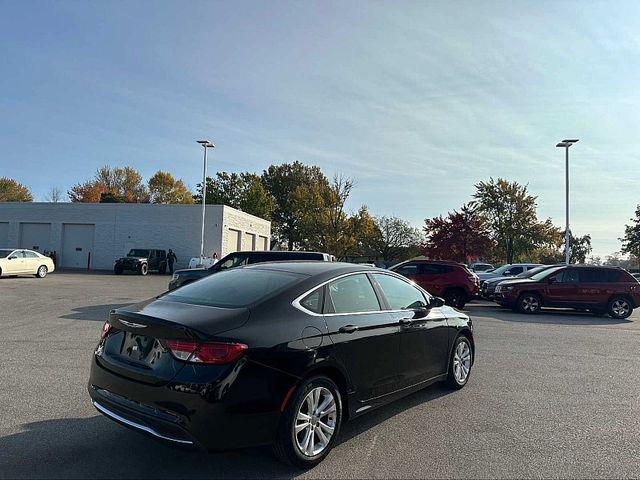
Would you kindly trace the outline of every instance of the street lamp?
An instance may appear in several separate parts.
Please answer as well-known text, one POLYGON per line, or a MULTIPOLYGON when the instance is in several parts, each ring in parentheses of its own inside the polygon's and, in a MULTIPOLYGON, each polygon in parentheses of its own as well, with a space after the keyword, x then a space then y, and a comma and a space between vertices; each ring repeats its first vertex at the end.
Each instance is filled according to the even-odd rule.
POLYGON ((565 263, 570 264, 570 242, 569 219, 569 148, 575 143, 579 141, 578 139, 566 139, 557 144, 556 147, 565 148, 565 173, 566 195, 566 216, 565 239, 565 263))
POLYGON ((204 257, 204 247, 205 225, 205 216, 206 194, 206 184, 207 162, 207 148, 215 148, 214 144, 208 140, 200 140, 196 142, 202 145, 204 151, 203 170, 202 197, 202 214, 201 237, 200 262, 204 257))

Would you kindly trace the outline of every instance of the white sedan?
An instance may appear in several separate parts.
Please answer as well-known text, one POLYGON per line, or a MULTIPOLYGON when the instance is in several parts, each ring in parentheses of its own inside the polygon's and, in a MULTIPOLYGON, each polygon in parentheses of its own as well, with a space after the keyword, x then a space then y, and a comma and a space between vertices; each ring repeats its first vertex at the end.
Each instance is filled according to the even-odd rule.
POLYGON ((21 249, 0 249, 0 276, 27 275, 34 275, 39 278, 44 278, 47 274, 54 271, 54 264, 52 259, 37 252, 31 250, 21 249))

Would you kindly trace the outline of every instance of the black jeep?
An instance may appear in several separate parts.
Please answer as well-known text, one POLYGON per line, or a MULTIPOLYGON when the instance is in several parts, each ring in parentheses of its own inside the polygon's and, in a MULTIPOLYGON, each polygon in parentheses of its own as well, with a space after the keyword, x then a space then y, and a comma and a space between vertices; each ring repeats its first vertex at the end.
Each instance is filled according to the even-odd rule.
POLYGON ((155 249, 131 249, 126 257, 122 257, 116 260, 114 267, 114 273, 118 275, 123 273, 123 271, 128 270, 137 272, 142 275, 146 275, 150 271, 156 271, 163 275, 166 271, 167 267, 166 251, 155 249))

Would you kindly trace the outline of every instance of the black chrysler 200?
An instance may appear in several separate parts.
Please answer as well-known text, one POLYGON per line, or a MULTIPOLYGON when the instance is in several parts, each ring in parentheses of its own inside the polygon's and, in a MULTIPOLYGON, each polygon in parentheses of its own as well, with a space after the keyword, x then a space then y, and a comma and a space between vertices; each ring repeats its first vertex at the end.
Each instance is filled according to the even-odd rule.
POLYGON ((445 381, 453 388, 462 388, 468 380, 474 357, 472 320, 399 275, 375 268, 332 262, 285 262, 242 267, 224 271, 146 302, 111 312, 93 357, 88 389, 95 407, 106 416, 122 424, 170 442, 199 446, 213 450, 272 444, 278 459, 307 468, 323 460, 335 443, 342 422, 438 381, 445 381))

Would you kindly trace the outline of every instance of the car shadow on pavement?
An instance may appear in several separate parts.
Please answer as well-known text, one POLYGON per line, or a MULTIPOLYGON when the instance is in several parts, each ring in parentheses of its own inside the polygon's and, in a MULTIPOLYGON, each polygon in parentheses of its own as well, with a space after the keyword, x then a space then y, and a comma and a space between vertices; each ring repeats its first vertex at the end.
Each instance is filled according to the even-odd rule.
POLYGON ((110 310, 120 308, 132 304, 133 302, 129 303, 119 304, 113 304, 93 305, 78 307, 73 307, 71 313, 59 316, 58 318, 79 320, 98 321, 106 321, 109 314, 110 310))
MULTIPOLYGON (((269 448, 252 448, 219 453, 211 453, 165 445, 137 432, 131 431, 99 415, 94 417, 45 420, 22 425, 23 431, 0 438, 0 477, 7 478, 172 478, 290 478, 299 474, 303 471, 279 463, 273 456, 269 448)), ((411 408, 452 392, 442 386, 431 386, 345 424, 342 429, 338 444, 349 441, 371 428, 411 408)))
POLYGON ((473 318, 488 318, 511 322, 522 323, 565 325, 604 325, 627 324, 633 323, 633 318, 623 319, 616 319, 606 316, 595 315, 588 312, 580 312, 572 310, 554 309, 546 309, 537 314, 525 314, 495 305, 485 304, 471 304, 466 307, 464 312, 468 314, 473 318))

